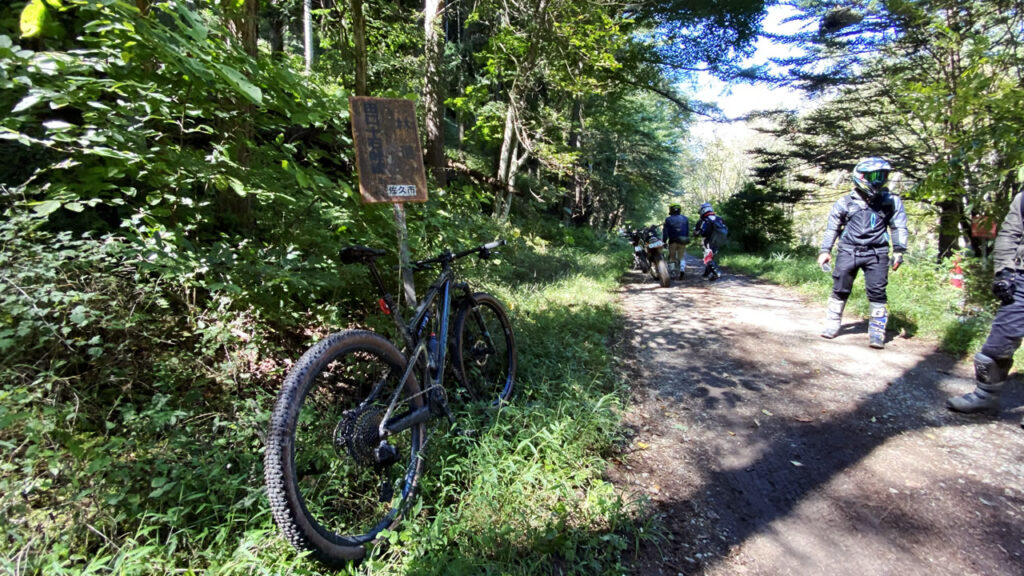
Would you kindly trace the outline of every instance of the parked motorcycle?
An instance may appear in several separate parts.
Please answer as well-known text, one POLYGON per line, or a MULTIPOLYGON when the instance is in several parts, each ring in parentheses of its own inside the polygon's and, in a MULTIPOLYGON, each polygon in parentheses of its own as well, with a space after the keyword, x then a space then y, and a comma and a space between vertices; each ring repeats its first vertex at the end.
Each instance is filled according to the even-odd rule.
POLYGON ((652 278, 657 279, 662 287, 670 287, 671 279, 669 275, 667 262, 663 253, 666 246, 661 238, 657 224, 648 227, 635 229, 627 229, 623 232, 623 236, 629 239, 633 247, 634 267, 645 274, 650 274, 652 278))

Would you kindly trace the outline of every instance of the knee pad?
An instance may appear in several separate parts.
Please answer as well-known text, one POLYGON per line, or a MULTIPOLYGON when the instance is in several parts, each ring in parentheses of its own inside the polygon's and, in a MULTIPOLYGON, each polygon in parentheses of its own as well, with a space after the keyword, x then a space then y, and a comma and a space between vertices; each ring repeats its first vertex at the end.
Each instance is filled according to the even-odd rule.
POLYGON ((978 382, 989 384, 996 384, 1005 381, 1012 366, 1013 361, 1012 357, 1006 358, 994 358, 979 352, 974 357, 975 377, 978 382))

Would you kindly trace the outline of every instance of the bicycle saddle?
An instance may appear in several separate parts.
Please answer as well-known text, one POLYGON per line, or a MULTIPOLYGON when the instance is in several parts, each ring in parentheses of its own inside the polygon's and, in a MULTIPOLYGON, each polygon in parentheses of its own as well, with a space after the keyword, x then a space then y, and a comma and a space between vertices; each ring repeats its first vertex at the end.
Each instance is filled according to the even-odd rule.
POLYGON ((384 255, 387 251, 372 248, 365 246, 348 246, 340 250, 339 257, 343 263, 348 264, 372 261, 378 257, 384 255))

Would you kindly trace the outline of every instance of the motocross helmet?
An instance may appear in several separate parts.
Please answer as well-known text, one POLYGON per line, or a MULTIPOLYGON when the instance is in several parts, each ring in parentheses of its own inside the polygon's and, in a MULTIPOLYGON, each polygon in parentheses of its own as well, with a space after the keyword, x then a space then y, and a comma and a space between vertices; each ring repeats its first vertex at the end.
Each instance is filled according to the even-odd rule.
POLYGON ((703 203, 699 209, 699 216, 704 217, 714 213, 713 209, 710 203, 703 203))
POLYGON ((855 166, 851 174, 852 181, 856 190, 868 198, 872 197, 882 190, 885 186, 888 180, 888 176, 891 170, 891 166, 886 160, 876 157, 871 157, 862 160, 855 166))
POLYGON ((681 205, 677 203, 674 203, 669 206, 669 214, 672 215, 677 215, 681 214, 681 205))

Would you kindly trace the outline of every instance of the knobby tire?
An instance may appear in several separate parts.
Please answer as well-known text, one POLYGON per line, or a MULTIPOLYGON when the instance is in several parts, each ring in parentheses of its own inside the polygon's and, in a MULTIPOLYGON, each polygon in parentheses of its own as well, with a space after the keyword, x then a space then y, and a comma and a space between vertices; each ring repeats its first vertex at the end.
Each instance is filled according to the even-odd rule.
POLYGON ((455 343, 452 360, 461 381, 468 391, 472 399, 499 404, 509 400, 513 392, 517 363, 517 348, 507 313, 498 299, 488 293, 476 293, 472 296, 475 304, 466 299, 461 305, 455 321, 455 343))
POLYGON ((657 278, 659 280, 661 287, 669 287, 671 283, 671 279, 669 273, 667 264, 664 258, 658 258, 655 263, 657 278))
MULTIPOLYGON (((381 465, 373 457, 373 448, 380 439, 377 432, 406 367, 406 359, 392 343, 375 333, 359 329, 334 333, 308 350, 290 371, 282 387, 272 415, 265 456, 265 477, 273 518, 288 540, 298 549, 309 552, 327 566, 338 567, 363 558, 382 530, 396 527, 414 495, 422 469, 420 453, 426 435, 423 422, 386 439, 398 452, 390 465, 381 465)), ((390 417, 424 406, 425 401, 414 375, 409 376, 390 417)))

